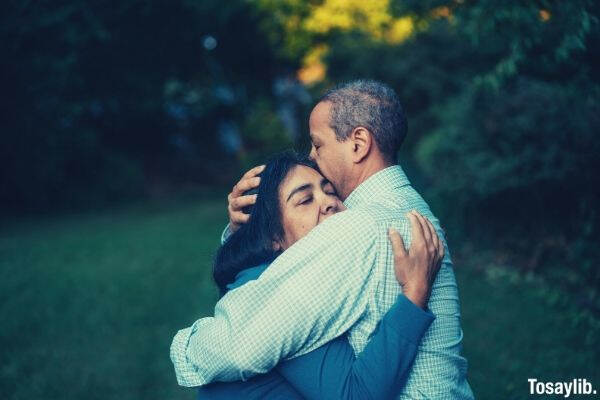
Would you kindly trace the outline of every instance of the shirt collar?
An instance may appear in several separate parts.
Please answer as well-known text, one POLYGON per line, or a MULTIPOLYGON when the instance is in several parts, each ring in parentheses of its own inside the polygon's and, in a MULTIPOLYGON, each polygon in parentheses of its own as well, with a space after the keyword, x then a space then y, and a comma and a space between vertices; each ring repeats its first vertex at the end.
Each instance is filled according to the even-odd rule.
POLYGON ((411 185, 403 170, 399 165, 393 165, 382 170, 369 177, 354 190, 353 190, 343 203, 348 208, 352 208, 366 202, 372 201, 376 199, 386 192, 392 191, 400 187, 411 185))

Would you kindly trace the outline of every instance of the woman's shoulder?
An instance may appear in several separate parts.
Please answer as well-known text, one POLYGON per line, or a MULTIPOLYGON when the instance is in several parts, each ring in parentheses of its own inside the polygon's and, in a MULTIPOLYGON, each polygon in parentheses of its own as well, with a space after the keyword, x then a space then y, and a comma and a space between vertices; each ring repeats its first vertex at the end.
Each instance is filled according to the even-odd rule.
POLYGON ((269 265, 268 263, 264 263, 257 266, 247 268, 239 272, 236 276, 235 280, 231 283, 227 285, 227 289, 230 290, 237 288, 248 282, 252 280, 258 279, 259 276, 266 270, 269 265))

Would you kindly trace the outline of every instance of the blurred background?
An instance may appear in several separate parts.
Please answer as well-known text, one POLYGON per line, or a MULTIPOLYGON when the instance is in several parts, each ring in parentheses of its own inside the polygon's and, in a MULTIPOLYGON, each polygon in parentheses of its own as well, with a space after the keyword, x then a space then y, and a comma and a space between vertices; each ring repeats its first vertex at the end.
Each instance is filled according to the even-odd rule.
POLYGON ((0 121, 0 346, 0 392, 3 398, 193 399, 194 391, 177 387, 167 348, 175 331, 210 313, 218 295, 211 279, 211 261, 226 221, 226 195, 244 170, 264 161, 268 155, 285 148, 307 149, 307 117, 318 96, 337 82, 370 77, 390 84, 398 93, 409 117, 409 134, 399 159, 413 182, 439 216, 447 232, 461 292, 465 354, 469 361, 469 380, 478 399, 526 398, 529 377, 549 382, 585 378, 600 389, 600 268, 598 175, 600 171, 600 4, 591 0, 513 2, 489 0, 256 0, 143 2, 131 0, 117 2, 64 0, 59 2, 8 1, 0 14, 2 117, 0 121))

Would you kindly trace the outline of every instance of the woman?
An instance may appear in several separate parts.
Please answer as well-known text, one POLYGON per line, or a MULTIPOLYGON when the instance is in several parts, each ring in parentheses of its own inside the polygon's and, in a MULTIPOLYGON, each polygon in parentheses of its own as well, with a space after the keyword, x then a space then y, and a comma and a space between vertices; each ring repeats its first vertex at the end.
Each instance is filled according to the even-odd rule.
MULTIPOLYGON (((424 273, 420 287, 426 286, 427 290, 412 291, 407 289, 385 316, 364 351, 356 358, 345 334, 315 350, 298 357, 280 362, 276 368, 267 374, 257 376, 245 382, 215 383, 199 388, 199 398, 227 399, 232 398, 338 399, 391 398, 400 391, 416 354, 420 339, 434 318, 432 314, 424 311, 431 285, 443 256, 443 249, 431 224, 417 213, 409 216, 413 230, 413 244, 426 240, 422 230, 427 229, 437 252, 425 258, 420 268, 429 268, 430 275, 424 273)), ((294 153, 287 152, 272 158, 262 173, 255 204, 245 210, 251 218, 226 240, 217 253, 213 272, 214 278, 222 294, 257 278, 279 254, 304 236, 319 223, 344 208, 333 187, 310 163, 297 157, 294 153)), ((395 271, 400 284, 404 283, 405 271, 410 267, 398 253, 405 253, 399 234, 395 233, 391 237, 396 256, 395 271)))

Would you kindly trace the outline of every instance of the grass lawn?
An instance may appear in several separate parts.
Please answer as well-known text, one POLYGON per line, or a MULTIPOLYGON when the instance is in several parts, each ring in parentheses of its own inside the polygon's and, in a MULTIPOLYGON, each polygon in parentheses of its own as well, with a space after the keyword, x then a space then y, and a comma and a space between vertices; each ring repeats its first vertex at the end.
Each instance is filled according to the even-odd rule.
MULTIPOLYGON (((226 218, 224 200, 207 199, 197 203, 137 206, 111 212, 13 222, 0 229, 0 335, 2 350, 0 369, 0 392, 5 399, 194 399, 193 391, 177 387, 168 352, 171 339, 177 329, 189 325, 195 318, 210 314, 217 296, 210 277, 211 259, 226 218)), ((539 289, 538 285, 497 272, 483 273, 461 264, 457 269, 463 307, 464 351, 470 362, 469 379, 477 397, 483 399, 527 398, 527 378, 561 380, 586 377, 600 390, 598 339, 600 335, 599 323, 581 317, 571 305, 539 289)))

